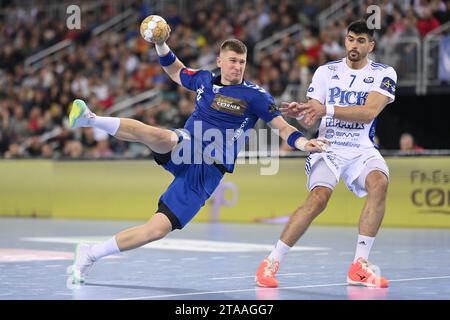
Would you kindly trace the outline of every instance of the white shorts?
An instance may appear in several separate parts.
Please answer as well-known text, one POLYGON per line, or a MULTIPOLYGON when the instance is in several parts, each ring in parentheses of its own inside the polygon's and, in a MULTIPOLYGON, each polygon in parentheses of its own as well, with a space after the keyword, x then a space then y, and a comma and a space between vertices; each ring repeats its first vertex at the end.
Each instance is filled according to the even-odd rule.
POLYGON ((367 195, 367 191, 365 187, 365 181, 367 176, 370 172, 375 170, 383 172, 389 180, 389 170, 385 161, 377 149, 369 149, 359 153, 330 151, 325 153, 317 153, 307 156, 305 168, 307 176, 307 187, 310 192, 315 186, 322 186, 327 187, 333 190, 338 183, 340 178, 342 178, 347 188, 357 196, 360 197, 367 195))

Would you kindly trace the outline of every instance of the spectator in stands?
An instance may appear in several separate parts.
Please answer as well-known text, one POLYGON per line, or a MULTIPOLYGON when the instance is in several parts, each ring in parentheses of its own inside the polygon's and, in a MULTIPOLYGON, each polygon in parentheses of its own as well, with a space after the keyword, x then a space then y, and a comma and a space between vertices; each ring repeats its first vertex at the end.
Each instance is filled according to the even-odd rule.
POLYGON ((416 26, 421 36, 423 37, 427 34, 440 26, 440 24, 438 20, 432 15, 431 10, 427 7, 420 12, 422 12, 416 26))
POLYGON ((340 59, 344 57, 345 55, 345 51, 341 45, 338 42, 339 39, 334 38, 326 31, 322 31, 321 36, 322 46, 322 50, 325 55, 325 60, 328 61, 332 61, 340 59))
POLYGON ((169 4, 167 9, 166 20, 174 31, 182 22, 182 19, 178 12, 178 8, 177 8, 176 4, 169 4))
POLYGON ((20 146, 20 145, 16 143, 13 143, 9 145, 9 147, 4 156, 7 159, 22 158, 24 154, 23 155, 23 151, 20 146))
POLYGON ((189 100, 185 98, 182 98, 178 103, 178 109, 179 111, 178 116, 175 123, 174 122, 174 127, 184 127, 184 125, 187 120, 190 116, 194 110, 194 104, 189 100))
POLYGON ((27 145, 28 145, 25 151, 26 155, 31 157, 34 158, 42 156, 42 144, 40 140, 39 136, 34 136, 29 139, 28 138, 27 145))
POLYGON ((396 36, 400 36, 401 35, 405 32, 406 28, 405 20, 400 11, 396 9, 394 9, 391 17, 393 21, 392 22, 390 25, 392 28, 396 36))
POLYGON ((403 57, 400 57, 397 51, 398 35, 395 31, 394 27, 391 24, 386 30, 385 34, 381 38, 378 44, 379 47, 383 48, 385 54, 383 62, 387 64, 397 66, 398 62, 403 57))
POLYGON ((414 137, 409 133, 403 133, 400 138, 399 143, 399 151, 402 153, 420 153, 424 151, 424 148, 416 144, 415 145, 414 137))
POLYGON ((444 9, 442 10, 438 10, 433 13, 434 16, 439 20, 440 24, 444 24, 450 21, 450 0, 446 0, 445 3, 446 3, 444 9))
POLYGON ((64 146, 63 152, 64 156, 72 158, 79 158, 83 156, 83 147, 80 141, 74 140, 67 140, 64 146))
POLYGON ((54 150, 53 150, 52 146, 46 143, 42 145, 41 150, 41 156, 44 158, 49 159, 53 158, 54 154, 54 150))
POLYGON ((96 147, 95 147, 92 152, 92 156, 96 158, 109 158, 113 156, 113 153, 110 147, 109 141, 108 139, 98 140, 96 147))
MULTIPOLYGON (((158 121, 164 121, 166 127, 176 127, 185 120, 182 110, 191 108, 180 101, 186 98, 190 102, 194 97, 180 90, 162 71, 153 50, 148 50, 149 46, 139 35, 134 24, 121 31, 106 30, 103 37, 92 37, 87 31, 87 41, 77 41, 70 52, 55 56, 55 60, 44 60, 41 68, 34 71, 24 66, 24 60, 34 53, 66 37, 81 38, 79 33, 67 34, 65 23, 45 15, 47 10, 36 3, 26 7, 12 2, 4 7, 9 10, 0 21, 0 98, 0 102, 7 101, 8 128, 1 124, 4 116, 0 115, 0 158, 4 155, 12 144, 18 144, 20 150, 26 150, 25 141, 33 135, 47 134, 55 129, 64 129, 62 118, 75 95, 85 97, 92 104, 104 110, 119 102, 148 90, 156 89, 162 93, 163 100, 168 100, 178 115, 170 119, 158 113, 159 108, 143 110, 141 121, 154 125, 159 125, 158 121)), ((236 1, 237 7, 230 8, 227 0, 216 0, 212 5, 207 1, 194 2, 185 8, 182 15, 174 4, 167 5, 161 13, 177 32, 173 34, 170 45, 186 63, 195 68, 199 68, 215 62, 215 45, 228 37, 236 37, 248 44, 248 66, 245 78, 253 81, 271 92, 276 99, 289 99, 294 92, 291 88, 309 83, 317 65, 340 58, 340 49, 337 41, 346 34, 346 21, 365 14, 367 6, 373 4, 374 0, 365 0, 359 7, 350 2, 344 10, 345 17, 334 21, 330 18, 323 29, 319 29, 317 14, 330 5, 332 1, 260 0, 236 1), (304 33, 299 41, 297 35, 288 35, 259 54, 259 59, 253 61, 253 46, 289 26, 299 22, 304 33)), ((450 0, 383 0, 380 5, 383 12, 381 38, 390 49, 395 37, 413 37, 423 35, 450 20, 450 0)), ((89 31, 122 9, 112 1, 100 15, 90 14, 82 17, 83 28, 89 31)), ((395 60, 399 67, 415 65, 417 50, 416 43, 405 43, 395 48, 400 59, 395 60)), ((73 136, 64 134, 48 145, 54 150, 53 158, 63 154, 63 145, 73 136)), ((155 12, 149 6, 143 5, 149 1, 137 1, 131 7, 144 16, 155 12)), ((111 148, 117 154, 125 154, 124 148, 111 148)), ((95 146, 86 147, 85 155, 89 155, 88 149, 95 146)))

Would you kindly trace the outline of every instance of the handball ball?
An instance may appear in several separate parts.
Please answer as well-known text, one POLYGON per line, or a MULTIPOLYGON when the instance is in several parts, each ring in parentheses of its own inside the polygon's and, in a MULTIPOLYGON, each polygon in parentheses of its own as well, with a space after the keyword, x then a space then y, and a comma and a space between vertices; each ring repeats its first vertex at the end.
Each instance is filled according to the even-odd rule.
POLYGON ((160 16, 156 15, 150 15, 143 20, 140 26, 140 31, 141 35, 146 41, 156 43, 165 41, 168 35, 169 29, 167 22, 160 16))

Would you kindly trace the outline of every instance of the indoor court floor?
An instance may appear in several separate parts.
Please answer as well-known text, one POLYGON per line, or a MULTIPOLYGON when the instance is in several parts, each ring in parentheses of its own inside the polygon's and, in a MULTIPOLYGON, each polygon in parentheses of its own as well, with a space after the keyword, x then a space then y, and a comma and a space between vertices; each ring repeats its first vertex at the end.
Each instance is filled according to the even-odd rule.
POLYGON ((139 224, 144 221, 104 221, 0 218, 0 300, 63 300, 72 299, 95 300, 334 300, 450 300, 450 229, 416 229, 382 228, 376 240, 369 260, 380 267, 381 274, 391 281, 388 289, 373 289, 346 285, 346 273, 353 258, 357 233, 357 227, 338 227, 312 226, 288 255, 278 272, 279 289, 257 288, 254 283, 255 271, 262 259, 270 252, 280 235, 283 225, 254 224, 190 223, 184 230, 173 232, 166 238, 141 248, 102 259, 96 263, 83 286, 74 286, 67 282, 68 276, 66 271, 72 263, 75 244, 84 241, 92 242, 105 240, 121 230, 139 224))

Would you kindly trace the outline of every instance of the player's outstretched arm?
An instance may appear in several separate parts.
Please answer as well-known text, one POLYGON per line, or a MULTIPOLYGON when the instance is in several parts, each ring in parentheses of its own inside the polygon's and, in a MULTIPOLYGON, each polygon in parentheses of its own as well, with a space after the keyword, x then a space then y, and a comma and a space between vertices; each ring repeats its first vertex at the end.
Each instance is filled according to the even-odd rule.
POLYGON ((287 123, 281 116, 277 116, 271 121, 267 124, 273 129, 277 129, 279 135, 282 139, 286 140, 289 145, 294 148, 299 150, 313 153, 326 151, 329 142, 325 140, 321 139, 309 139, 305 138, 303 134, 294 127, 287 123))
POLYGON ((186 66, 180 61, 170 49, 165 41, 161 43, 155 43, 155 48, 160 59, 160 63, 164 70, 173 81, 182 86, 180 76, 180 70, 186 66))
POLYGON ((162 38, 152 41, 155 45, 155 48, 159 57, 161 66, 171 79, 178 84, 181 85, 180 70, 185 67, 183 63, 178 59, 167 44, 166 42, 170 36, 171 31, 170 26, 167 24, 165 25, 166 31, 163 35, 162 38))
POLYGON ((311 124, 324 116, 328 116, 347 121, 354 122, 360 122, 369 123, 378 116, 378 115, 389 102, 389 98, 382 94, 374 91, 369 93, 365 105, 361 106, 342 107, 338 106, 325 106, 316 100, 312 99, 305 104, 299 105, 297 109, 298 114, 304 117, 304 121, 308 124, 311 124))
POLYGON ((301 126, 307 130, 308 130, 316 126, 319 119, 317 119, 315 123, 308 123, 304 120, 306 120, 303 115, 301 115, 302 111, 301 106, 304 103, 294 102, 282 102, 281 106, 279 109, 285 117, 295 118, 301 126))
POLYGON ((160 63, 165 71, 173 81, 181 85, 181 81, 179 75, 180 69, 184 67, 183 63, 180 61, 170 49, 166 43, 171 31, 170 27, 162 17, 157 15, 150 15, 141 22, 140 31, 142 37, 147 41, 154 44, 158 55, 160 58, 160 63))

